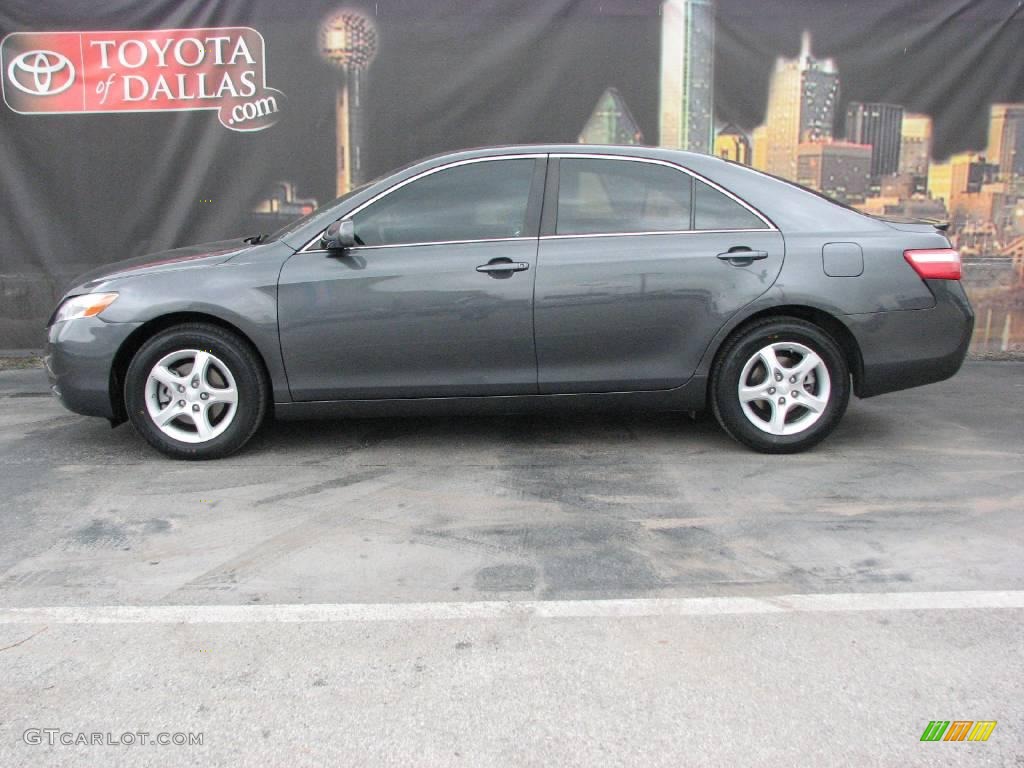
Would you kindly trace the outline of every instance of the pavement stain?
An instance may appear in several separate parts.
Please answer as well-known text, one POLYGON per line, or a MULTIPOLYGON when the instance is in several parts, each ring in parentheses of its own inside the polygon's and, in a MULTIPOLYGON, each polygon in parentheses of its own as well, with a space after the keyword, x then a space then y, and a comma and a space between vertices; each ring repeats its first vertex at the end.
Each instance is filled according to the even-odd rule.
POLYGON ((668 538, 672 543, 687 548, 697 548, 704 550, 717 546, 721 543, 722 537, 703 527, 686 525, 658 528, 653 531, 654 534, 668 538))
POLYGON ((123 549, 145 537, 171 532, 172 527, 171 521, 161 518, 156 518, 140 521, 123 521, 111 518, 94 518, 90 523, 72 532, 58 543, 58 548, 66 550, 123 549))
POLYGON ((119 546, 126 542, 128 535, 126 527, 122 524, 102 519, 94 519, 90 524, 74 532, 69 538, 71 543, 88 548, 110 547, 119 546))
POLYGON ((532 566, 513 564, 506 564, 485 567, 476 572, 474 579, 474 585, 477 590, 488 592, 523 591, 533 591, 537 581, 537 569, 532 566))
POLYGON ((668 585, 654 567, 651 559, 642 553, 628 548, 609 545, 593 551, 586 549, 554 552, 541 558, 545 586, 544 597, 553 597, 571 593, 618 592, 627 590, 641 592, 660 589, 668 585))
POLYGON ((374 469, 356 472, 329 480, 309 485, 290 491, 258 499, 252 505, 256 507, 288 501, 301 498, 320 493, 324 491, 340 489, 363 482, 376 479, 388 473, 384 469, 374 469))

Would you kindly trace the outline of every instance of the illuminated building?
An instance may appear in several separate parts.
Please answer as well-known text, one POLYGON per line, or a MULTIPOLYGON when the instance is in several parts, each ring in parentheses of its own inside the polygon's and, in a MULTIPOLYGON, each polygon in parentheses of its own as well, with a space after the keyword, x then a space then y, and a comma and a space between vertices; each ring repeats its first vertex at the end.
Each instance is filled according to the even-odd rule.
POLYGON ((934 198, 943 200, 951 212, 956 206, 958 197, 963 194, 980 192, 982 185, 994 181, 997 174, 997 166, 987 162, 983 155, 972 152, 965 152, 951 156, 945 163, 930 163, 927 186, 929 195, 934 198))
POLYGON ((578 143, 593 144, 607 144, 634 145, 643 143, 643 136, 636 122, 617 89, 611 87, 603 92, 578 138, 578 143))
POLYGON ((993 104, 990 111, 989 133, 987 155, 989 161, 998 165, 1000 178, 1008 181, 1024 177, 1024 104, 993 104))
POLYGON ((712 0, 668 0, 662 5, 659 144, 664 147, 710 153, 713 147, 713 81, 715 10, 712 0))
POLYGON ((313 198, 302 198, 298 196, 296 184, 289 181, 279 181, 272 185, 268 193, 254 204, 244 219, 246 231, 271 233, 302 216, 310 213, 317 208, 318 202, 313 198))
POLYGON ((753 130, 751 135, 752 141, 752 163, 753 167, 763 170, 767 168, 768 144, 768 130, 766 125, 760 125, 753 130))
POLYGON ((924 194, 926 190, 931 153, 932 137, 932 121, 930 117, 922 114, 904 113, 901 122, 899 165, 898 173, 913 178, 913 193, 924 194))
POLYGON ((328 17, 319 28, 318 45, 321 56, 339 70, 340 80, 336 96, 336 132, 337 136, 336 181, 337 195, 343 194, 364 181, 365 153, 365 126, 364 89, 366 72, 377 52, 377 33, 372 19, 361 11, 342 8, 328 17))
POLYGON ((848 141, 872 146, 871 174, 873 184, 879 184, 882 176, 894 174, 898 172, 901 144, 901 135, 903 108, 897 105, 881 103, 850 102, 847 109, 845 125, 845 136, 848 141))
POLYGON ((876 215, 938 220, 945 221, 948 217, 948 212, 941 201, 924 198, 912 199, 884 195, 879 197, 869 197, 863 203, 855 204, 856 208, 870 214, 876 215))
POLYGON ((743 164, 750 165, 752 161, 752 152, 751 145, 745 134, 734 125, 729 124, 718 132, 715 140, 714 155, 743 164))
POLYGON ((822 192, 842 202, 850 203, 863 201, 868 195, 872 146, 842 141, 825 142, 805 142, 798 145, 796 182, 822 192))
POLYGON ((805 31, 802 37, 801 51, 797 59, 778 59, 770 80, 764 139, 766 151, 761 169, 794 180, 797 175, 797 148, 801 143, 826 141, 832 138, 839 84, 838 72, 832 59, 819 60, 812 57, 810 34, 805 31))
POLYGON ((299 198, 296 193, 296 184, 286 181, 276 182, 267 198, 261 200, 253 207, 252 212, 257 213, 273 214, 295 218, 309 213, 316 209, 318 200, 311 198, 299 198))

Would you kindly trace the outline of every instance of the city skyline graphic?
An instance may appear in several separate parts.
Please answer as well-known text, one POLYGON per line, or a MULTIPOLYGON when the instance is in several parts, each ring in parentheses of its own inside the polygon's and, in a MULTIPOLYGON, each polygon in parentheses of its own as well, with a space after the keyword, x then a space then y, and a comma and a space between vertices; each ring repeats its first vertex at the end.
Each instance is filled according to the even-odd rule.
MULTIPOLYGON (((967 273, 977 275, 967 286, 979 312, 974 348, 1001 353, 1024 342, 1024 103, 991 103, 987 147, 959 152, 939 163, 932 158, 932 116, 911 112, 902 105, 882 102, 850 101, 840 124, 838 112, 842 75, 834 59, 814 56, 810 31, 802 31, 800 52, 795 58, 777 57, 769 80, 764 121, 747 132, 731 123, 715 125, 714 92, 715 0, 666 0, 662 5, 659 122, 659 146, 709 153, 791 180, 872 215, 948 222, 947 236, 965 258, 979 260, 967 273)), ((624 128, 611 118, 603 124, 606 129, 581 133, 580 140, 589 143, 616 143, 624 128)), ((616 90, 618 116, 632 119, 624 97, 616 90)))

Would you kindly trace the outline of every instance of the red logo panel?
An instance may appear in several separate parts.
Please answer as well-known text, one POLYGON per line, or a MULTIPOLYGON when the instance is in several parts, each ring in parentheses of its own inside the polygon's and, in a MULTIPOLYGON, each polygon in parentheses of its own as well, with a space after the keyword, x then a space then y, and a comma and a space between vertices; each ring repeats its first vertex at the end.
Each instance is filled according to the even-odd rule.
POLYGON ((199 110, 218 110, 220 122, 232 130, 253 131, 275 123, 285 103, 284 93, 265 86, 265 42, 258 31, 245 27, 97 32, 18 32, 7 35, 0 44, 0 61, 4 100, 11 109, 22 114, 43 114, 199 110))

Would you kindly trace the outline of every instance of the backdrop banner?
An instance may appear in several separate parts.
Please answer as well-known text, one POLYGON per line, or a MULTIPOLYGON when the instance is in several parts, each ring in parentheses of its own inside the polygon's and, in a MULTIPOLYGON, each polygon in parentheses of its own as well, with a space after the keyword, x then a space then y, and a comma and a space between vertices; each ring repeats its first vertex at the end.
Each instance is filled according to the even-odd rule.
POLYGON ((952 241, 965 258, 966 284, 978 314, 973 351, 994 356, 1024 350, 1024 6, 1016 0, 415 0, 305 2, 181 0, 6 0, 0 7, 0 138, 0 348, 40 348, 53 303, 76 275, 100 264, 193 243, 272 231, 357 185, 426 155, 472 146, 532 142, 652 144, 718 154, 809 186, 870 213, 947 220, 952 241))

